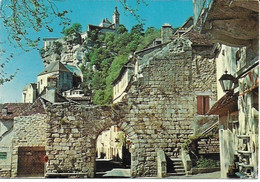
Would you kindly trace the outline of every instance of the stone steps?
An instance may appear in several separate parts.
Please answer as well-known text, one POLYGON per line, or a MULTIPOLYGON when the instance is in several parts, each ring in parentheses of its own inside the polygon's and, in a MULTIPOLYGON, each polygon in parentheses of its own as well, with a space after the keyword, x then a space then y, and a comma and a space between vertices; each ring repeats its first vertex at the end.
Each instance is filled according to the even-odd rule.
POLYGON ((171 170, 174 171, 167 174, 170 176, 177 176, 186 175, 182 160, 181 158, 171 158, 171 161, 173 165, 173 169, 171 170))

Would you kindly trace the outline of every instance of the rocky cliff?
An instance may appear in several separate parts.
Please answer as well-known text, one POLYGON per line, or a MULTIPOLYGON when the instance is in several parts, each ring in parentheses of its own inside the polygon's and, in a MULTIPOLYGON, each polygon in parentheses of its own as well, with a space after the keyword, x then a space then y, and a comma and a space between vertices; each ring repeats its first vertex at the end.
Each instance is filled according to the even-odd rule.
POLYGON ((74 34, 72 35, 63 37, 56 40, 51 43, 51 45, 47 46, 46 47, 41 49, 40 54, 41 56, 45 67, 53 61, 60 61, 64 64, 71 64, 75 65, 80 66, 83 64, 85 54, 88 50, 86 41, 82 38, 80 34, 74 34))

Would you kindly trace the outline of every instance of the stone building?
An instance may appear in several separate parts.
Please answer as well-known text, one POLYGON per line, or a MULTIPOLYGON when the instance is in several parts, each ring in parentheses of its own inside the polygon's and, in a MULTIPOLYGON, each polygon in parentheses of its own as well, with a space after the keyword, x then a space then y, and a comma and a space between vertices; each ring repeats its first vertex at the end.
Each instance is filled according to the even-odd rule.
POLYGON ((1 106, 0 115, 0 176, 3 177, 10 177, 11 173, 11 165, 12 153, 13 145, 12 141, 14 136, 14 121, 15 117, 19 116, 19 115, 32 104, 28 103, 6 103, 1 106))
POLYGON ((71 89, 73 86, 73 76, 72 72, 67 69, 61 62, 57 61, 56 61, 54 62, 53 62, 44 69, 37 77, 37 81, 38 93, 41 94, 41 93, 47 86, 48 82, 48 78, 52 76, 56 76, 57 78, 56 88, 58 93, 62 93, 64 91, 71 89))
MULTIPOLYGON (((50 120, 47 124, 47 148, 46 152, 49 157, 49 160, 46 165, 46 177, 61 175, 72 177, 95 177, 95 164, 97 143, 97 139, 101 132, 106 130, 115 125, 119 127, 125 134, 131 142, 130 148, 131 156, 131 177, 155 176, 159 173, 156 166, 162 164, 157 150, 161 148, 166 157, 169 165, 168 172, 177 175, 185 174, 186 169, 176 164, 185 163, 182 158, 181 147, 184 142, 193 134, 194 130, 192 124, 197 116, 204 116, 217 99, 216 94, 216 74, 215 60, 211 58, 210 50, 214 47, 206 38, 191 28, 179 38, 173 40, 167 44, 146 50, 137 55, 132 57, 127 68, 134 66, 134 70, 133 79, 127 78, 128 85, 126 94, 121 101, 116 103, 111 106, 102 106, 89 107, 70 103, 47 105, 50 120), (63 137, 64 141, 60 142, 63 137)), ((121 78, 123 78, 125 71, 122 71, 121 78)), ((211 120, 205 116, 206 119, 211 120)))
POLYGON ((107 32, 111 32, 116 33, 116 29, 118 29, 120 25, 120 15, 117 8, 116 6, 113 14, 112 17, 112 22, 109 21, 108 18, 106 18, 102 19, 101 23, 97 26, 98 25, 93 25, 89 24, 88 27, 88 28, 87 32, 94 31, 98 31, 98 33, 102 33, 105 34, 107 32))
POLYGON ((33 83, 29 83, 31 84, 26 85, 23 90, 22 95, 22 102, 25 103, 32 103, 36 100, 37 94, 37 84, 33 83))
POLYGON ((259 95, 258 97, 259 55, 259 2, 254 0, 250 1, 238 1, 234 0, 228 1, 223 0, 207 1, 195 0, 194 5, 195 23, 199 22, 198 27, 202 33, 209 34, 212 40, 217 43, 214 50, 217 63, 217 79, 223 80, 233 87, 224 88, 225 94, 218 83, 218 101, 208 113, 219 115, 220 129, 219 127, 220 145, 221 177, 258 178, 258 172, 258 113, 259 95))

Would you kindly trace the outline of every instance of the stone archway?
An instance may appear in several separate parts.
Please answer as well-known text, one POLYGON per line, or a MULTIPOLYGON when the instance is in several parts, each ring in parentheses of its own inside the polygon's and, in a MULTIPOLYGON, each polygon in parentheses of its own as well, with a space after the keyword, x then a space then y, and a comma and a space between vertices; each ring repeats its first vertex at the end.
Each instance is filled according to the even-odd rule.
MULTIPOLYGON (((46 167, 46 177, 60 176, 64 175, 68 177, 94 177, 95 170, 96 146, 96 139, 101 132, 112 125, 118 125, 130 138, 132 142, 138 146, 138 137, 133 126, 125 120, 127 105, 122 103, 115 105, 109 106, 89 107, 67 103, 62 104, 48 105, 48 110, 50 114, 50 119, 47 124, 47 143, 46 152, 49 158, 46 167)), ((131 176, 135 176, 135 170, 131 170, 131 176)), ((132 164, 133 168, 136 166, 132 164)))

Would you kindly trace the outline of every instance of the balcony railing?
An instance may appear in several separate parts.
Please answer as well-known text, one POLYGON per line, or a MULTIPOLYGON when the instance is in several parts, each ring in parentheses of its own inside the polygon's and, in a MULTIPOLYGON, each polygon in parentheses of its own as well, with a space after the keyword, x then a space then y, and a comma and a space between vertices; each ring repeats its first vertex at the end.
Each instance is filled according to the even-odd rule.
POLYGON ((214 0, 193 0, 193 4, 194 18, 194 24, 195 26, 197 22, 203 11, 204 10, 209 9, 214 0))

